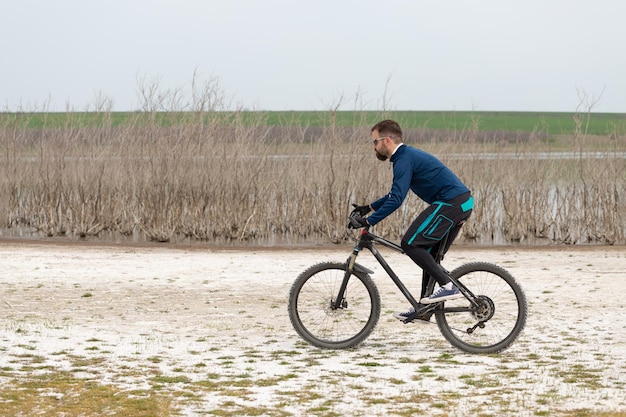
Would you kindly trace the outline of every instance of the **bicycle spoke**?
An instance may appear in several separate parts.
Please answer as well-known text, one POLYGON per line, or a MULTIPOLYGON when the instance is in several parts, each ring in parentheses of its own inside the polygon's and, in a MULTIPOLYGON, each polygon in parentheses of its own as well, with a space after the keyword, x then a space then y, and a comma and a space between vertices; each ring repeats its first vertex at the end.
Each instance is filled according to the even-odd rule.
POLYGON ((342 300, 335 300, 345 274, 344 265, 338 264, 323 264, 306 271, 294 284, 290 298, 290 317, 294 326, 304 339, 317 346, 339 348, 350 347, 359 343, 369 335, 377 322, 380 311, 380 303, 378 293, 369 277, 352 275, 349 280, 342 300))
POLYGON ((445 302, 444 311, 438 314, 438 323, 443 335, 455 346, 472 353, 492 353, 500 351, 509 346, 519 334, 524 326, 526 318, 526 299, 517 282, 504 270, 494 265, 481 263, 474 263, 459 268, 456 272, 460 281, 473 292, 479 305, 473 312, 453 312, 445 310, 455 308, 465 308, 470 307, 469 301, 464 298, 445 302))

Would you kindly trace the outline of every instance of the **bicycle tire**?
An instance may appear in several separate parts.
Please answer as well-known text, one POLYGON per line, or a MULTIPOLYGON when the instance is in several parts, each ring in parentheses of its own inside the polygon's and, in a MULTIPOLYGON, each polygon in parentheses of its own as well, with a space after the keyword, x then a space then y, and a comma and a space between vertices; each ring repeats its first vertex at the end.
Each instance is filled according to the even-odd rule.
POLYGON ((480 262, 474 262, 459 266, 449 274, 458 280, 470 290, 480 301, 483 308, 477 312, 447 312, 446 309, 457 307, 468 307, 469 301, 465 298, 445 301, 443 311, 435 312, 436 321, 440 331, 446 340, 459 349, 466 352, 476 354, 488 354, 501 352, 509 347, 515 341, 522 331, 525 325, 528 313, 527 300, 523 290, 514 277, 502 267, 490 263, 480 262), (479 327, 482 320, 484 327, 479 327))
POLYGON ((346 269, 346 263, 323 262, 310 267, 300 274, 291 286, 288 304, 289 318, 295 330, 305 341, 314 346, 326 349, 346 349, 356 347, 369 336, 377 324, 380 316, 381 306, 379 291, 368 273, 353 271, 350 277, 346 291, 342 308, 331 308, 344 277, 346 269))

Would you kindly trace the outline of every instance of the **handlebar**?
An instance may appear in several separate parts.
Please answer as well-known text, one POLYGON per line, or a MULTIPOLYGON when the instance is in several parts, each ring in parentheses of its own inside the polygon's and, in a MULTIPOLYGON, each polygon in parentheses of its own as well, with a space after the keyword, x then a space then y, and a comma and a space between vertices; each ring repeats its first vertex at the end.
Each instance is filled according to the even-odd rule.
POLYGON ((346 227, 355 229, 362 228, 364 230, 360 233, 358 238, 353 238, 361 243, 365 242, 369 245, 376 244, 380 244, 386 247, 396 251, 400 253, 405 253, 401 246, 397 244, 372 233, 369 231, 369 227, 364 227, 355 219, 359 218, 362 219, 363 217, 353 211, 349 216, 349 222, 346 227))
MULTIPOLYGON (((354 211, 352 211, 349 216, 349 221, 346 227, 356 229, 361 228, 364 226, 356 219, 363 219, 363 218, 358 212, 354 211)), ((366 231, 370 227, 365 227, 366 231)))

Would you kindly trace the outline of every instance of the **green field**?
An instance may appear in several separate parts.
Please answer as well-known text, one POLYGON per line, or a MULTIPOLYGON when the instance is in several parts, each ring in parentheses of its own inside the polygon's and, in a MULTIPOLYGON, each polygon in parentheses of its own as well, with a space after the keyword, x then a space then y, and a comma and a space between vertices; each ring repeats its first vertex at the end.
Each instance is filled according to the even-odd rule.
MULTIPOLYGON (((338 126, 353 126, 363 123, 367 126, 371 126, 383 118, 391 118, 399 121, 404 129, 419 128, 438 130, 467 130, 490 131, 500 130, 505 131, 544 132, 550 135, 573 134, 576 126, 575 117, 580 118, 584 123, 589 120, 588 129, 586 133, 594 135, 608 135, 612 133, 622 134, 626 132, 626 114, 618 114, 596 113, 590 115, 571 113, 494 112, 415 111, 374 112, 336 112, 335 120, 338 126)), ((332 119, 332 114, 328 112, 272 112, 267 114, 269 125, 279 125, 287 123, 299 124, 305 126, 328 125, 332 119)))
POLYGON ((0 113, 0 126, 17 126, 30 129, 73 127, 103 127, 139 124, 182 125, 201 121, 205 123, 220 121, 231 123, 235 118, 248 125, 285 126, 370 126, 384 118, 392 118, 398 120, 405 129, 414 129, 451 130, 540 132, 547 135, 570 135, 577 132, 577 120, 579 133, 604 136, 609 135, 622 135, 626 133, 626 113, 560 113, 538 112, 465 112, 443 111, 390 111, 386 112, 366 111, 274 111, 262 112, 242 111, 240 112, 210 112, 201 114, 188 112, 160 112, 156 113, 136 112, 87 113, 81 112, 57 113, 0 113))

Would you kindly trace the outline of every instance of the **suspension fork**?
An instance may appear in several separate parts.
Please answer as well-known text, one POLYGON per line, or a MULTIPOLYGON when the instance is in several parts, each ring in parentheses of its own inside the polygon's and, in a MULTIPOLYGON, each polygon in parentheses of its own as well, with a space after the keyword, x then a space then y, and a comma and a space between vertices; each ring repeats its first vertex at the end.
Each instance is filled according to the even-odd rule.
POLYGON ((337 296, 335 300, 331 300, 331 307, 333 310, 345 307, 344 300, 345 302, 345 294, 349 279, 353 272, 357 257, 361 250, 361 242, 359 241, 354 248, 353 251, 346 262, 346 266, 344 276, 338 292, 337 296))

